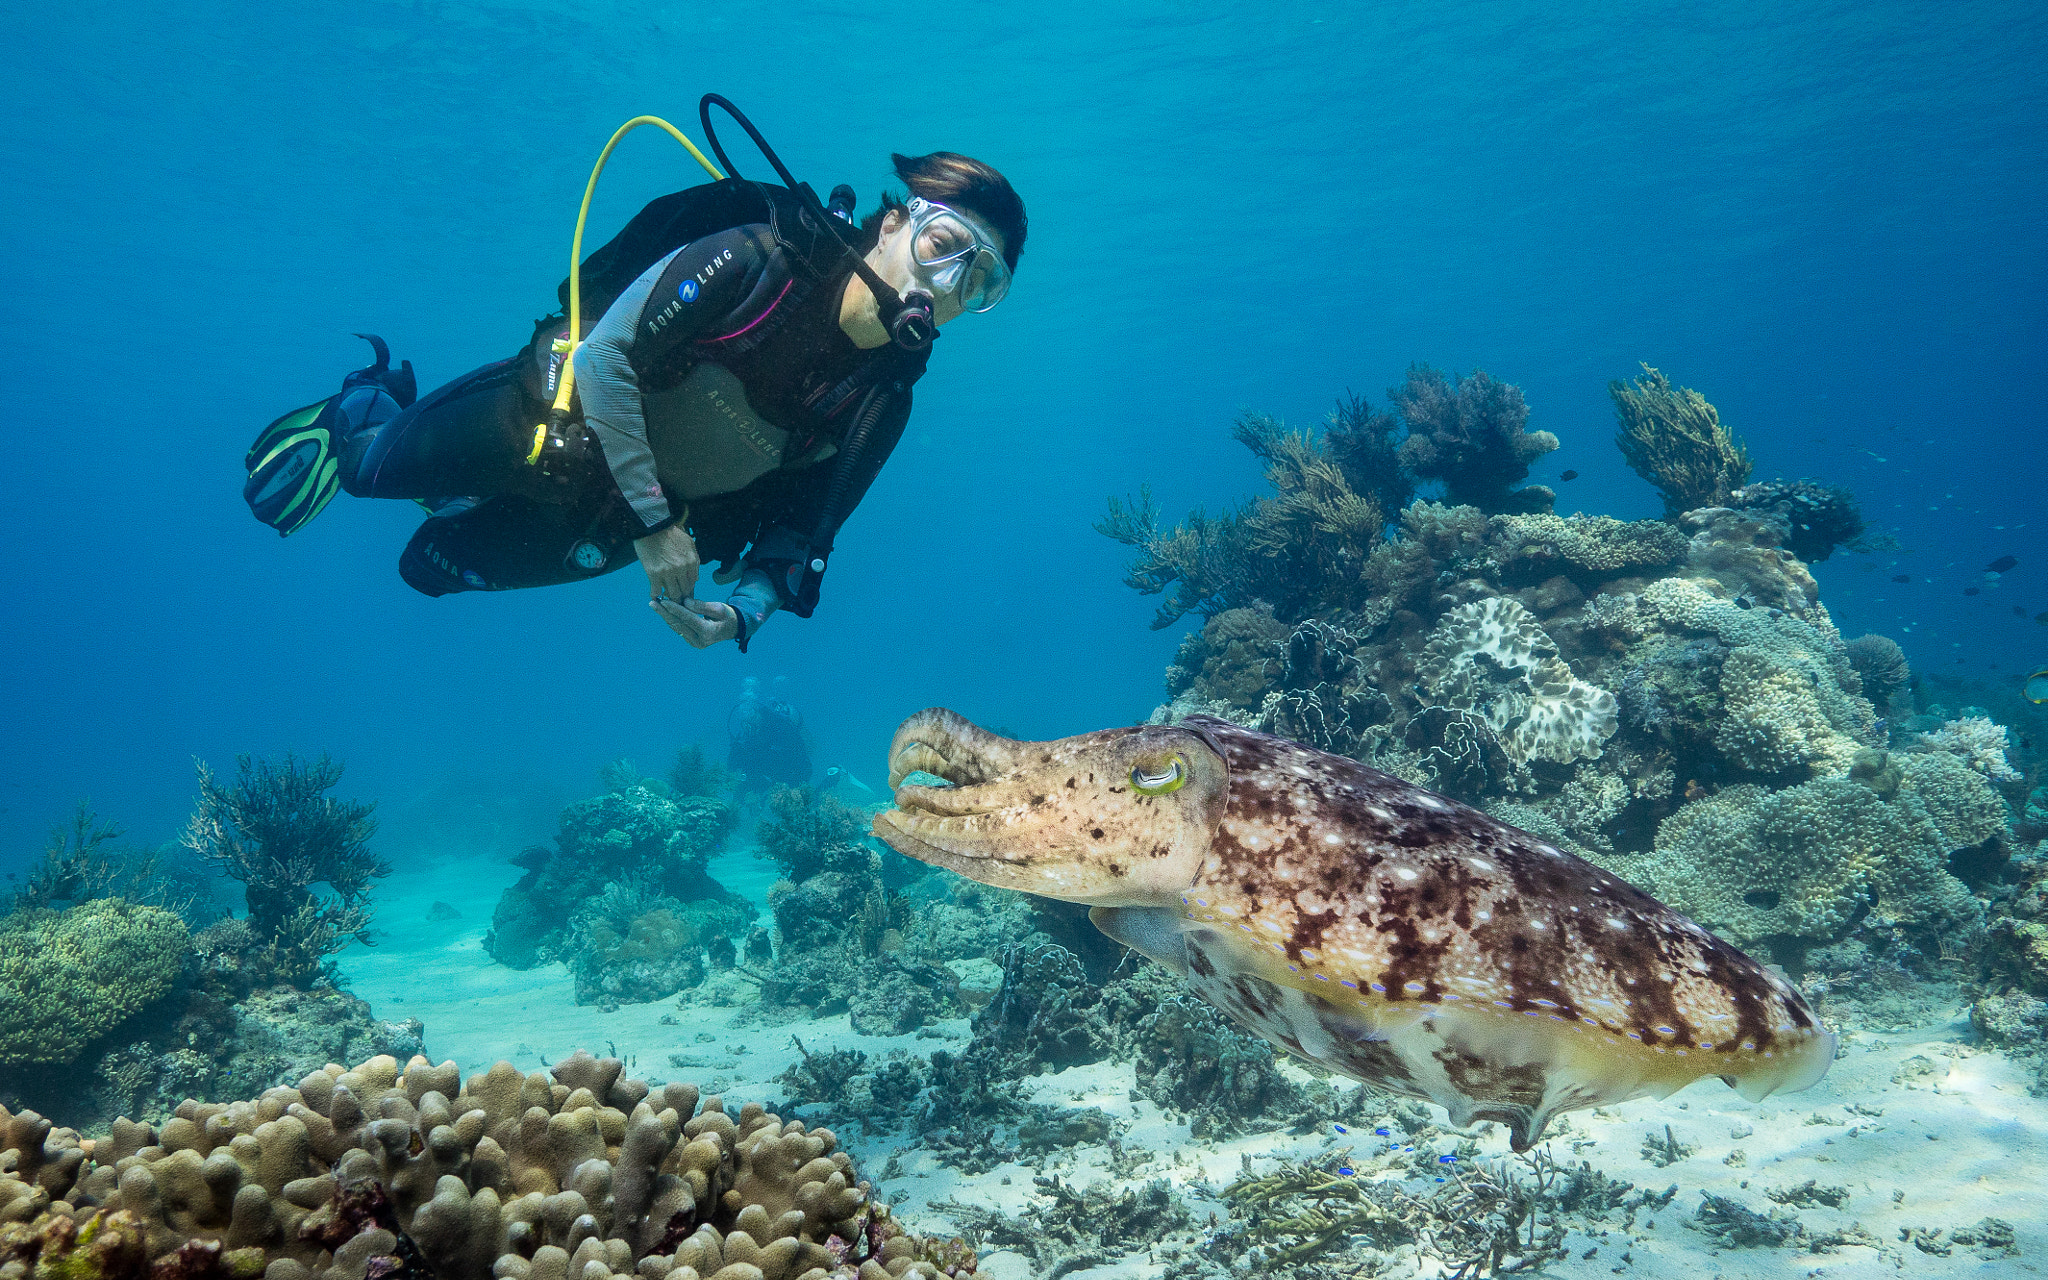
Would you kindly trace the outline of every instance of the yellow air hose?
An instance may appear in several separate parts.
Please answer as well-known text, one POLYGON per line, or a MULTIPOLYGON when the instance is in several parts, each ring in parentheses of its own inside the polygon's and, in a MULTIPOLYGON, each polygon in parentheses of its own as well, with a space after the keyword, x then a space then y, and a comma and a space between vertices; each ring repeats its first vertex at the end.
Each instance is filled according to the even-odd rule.
POLYGON ((586 186, 575 227, 569 275, 568 335, 554 341, 553 352, 564 356, 556 395, 548 419, 536 426, 527 464, 536 465, 552 428, 559 428, 568 418, 574 386, 574 354, 581 344, 580 265, 582 258, 581 246, 589 209, 600 176, 613 150, 628 133, 642 125, 656 125, 678 141, 715 180, 722 181, 725 176, 707 159, 697 146, 669 121, 648 114, 627 120, 611 137, 599 155, 586 186))

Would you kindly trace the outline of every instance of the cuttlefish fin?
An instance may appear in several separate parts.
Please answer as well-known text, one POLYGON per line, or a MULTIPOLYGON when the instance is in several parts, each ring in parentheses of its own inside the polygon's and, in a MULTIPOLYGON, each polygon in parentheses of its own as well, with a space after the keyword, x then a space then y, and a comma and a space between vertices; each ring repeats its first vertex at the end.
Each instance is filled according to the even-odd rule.
POLYGON ((1183 978, 1187 976, 1188 968, 1182 915, 1161 908, 1096 906, 1090 909, 1089 920, 1106 936, 1164 966, 1183 978))

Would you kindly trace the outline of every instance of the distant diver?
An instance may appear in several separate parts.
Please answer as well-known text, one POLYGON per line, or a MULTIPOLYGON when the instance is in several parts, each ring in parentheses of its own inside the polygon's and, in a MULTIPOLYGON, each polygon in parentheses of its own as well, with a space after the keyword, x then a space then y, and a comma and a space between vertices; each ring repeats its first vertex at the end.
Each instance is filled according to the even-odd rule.
POLYGON ((763 693, 759 678, 749 676, 742 681, 742 698, 728 716, 728 767, 745 775, 739 793, 765 790, 774 785, 801 786, 808 784, 814 771, 809 741, 801 715, 790 703, 773 692, 763 693))
MULTIPOLYGON (((563 310, 540 320, 522 350, 419 397, 410 361, 393 369, 385 342, 368 334, 375 362, 346 376, 338 393, 278 418, 248 451, 245 497, 256 517, 286 536, 311 521, 335 494, 418 500, 429 513, 399 558, 400 577, 426 595, 539 587, 596 577, 637 559, 649 577, 651 608, 696 648, 734 639, 743 651, 778 608, 810 617, 837 534, 901 438, 938 329, 958 315, 989 311, 1005 297, 1028 231, 1024 203, 992 166, 952 151, 892 158, 909 200, 890 194, 855 228, 853 188, 835 187, 828 208, 791 176, 756 130, 724 100, 708 94, 699 112, 724 176, 651 202, 609 243, 581 261, 558 291, 563 310), (741 122, 787 185, 738 178, 709 125, 714 104, 741 122), (714 582, 736 585, 724 603, 695 598, 701 562, 714 560, 714 582)), ((661 123, 715 175, 719 171, 667 122, 644 116, 628 124, 661 123)))

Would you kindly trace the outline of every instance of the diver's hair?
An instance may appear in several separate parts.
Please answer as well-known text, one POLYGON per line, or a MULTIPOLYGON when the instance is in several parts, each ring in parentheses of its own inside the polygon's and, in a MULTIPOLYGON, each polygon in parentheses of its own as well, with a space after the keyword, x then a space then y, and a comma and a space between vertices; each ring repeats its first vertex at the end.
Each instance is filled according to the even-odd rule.
MULTIPOLYGON (((891 154, 896 174, 914 196, 974 213, 1003 239, 1005 264, 1014 271, 1028 234, 1028 221, 1023 203, 1004 175, 988 164, 957 153, 941 151, 918 157, 891 154)), ((879 207, 862 220, 863 250, 877 242, 881 222, 890 211, 905 209, 903 198, 885 190, 879 207)))

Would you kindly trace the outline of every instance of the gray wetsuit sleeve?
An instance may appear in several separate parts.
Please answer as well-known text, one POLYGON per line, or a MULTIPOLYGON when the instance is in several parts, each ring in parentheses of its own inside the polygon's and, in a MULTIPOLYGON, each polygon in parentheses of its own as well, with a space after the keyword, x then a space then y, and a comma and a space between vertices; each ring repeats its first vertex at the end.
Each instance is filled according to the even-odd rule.
POLYGON ((781 595, 768 561, 792 562, 801 560, 808 552, 808 540, 786 527, 776 525, 769 527, 744 557, 741 579, 728 598, 728 604, 741 614, 746 640, 751 643, 758 630, 781 606, 781 595))
POLYGON ((574 357, 577 392, 586 422, 599 442, 618 489, 650 532, 672 523, 673 515, 657 477, 655 458, 648 439, 639 382, 630 358, 638 321, 655 286, 680 248, 654 264, 613 302, 574 357))

